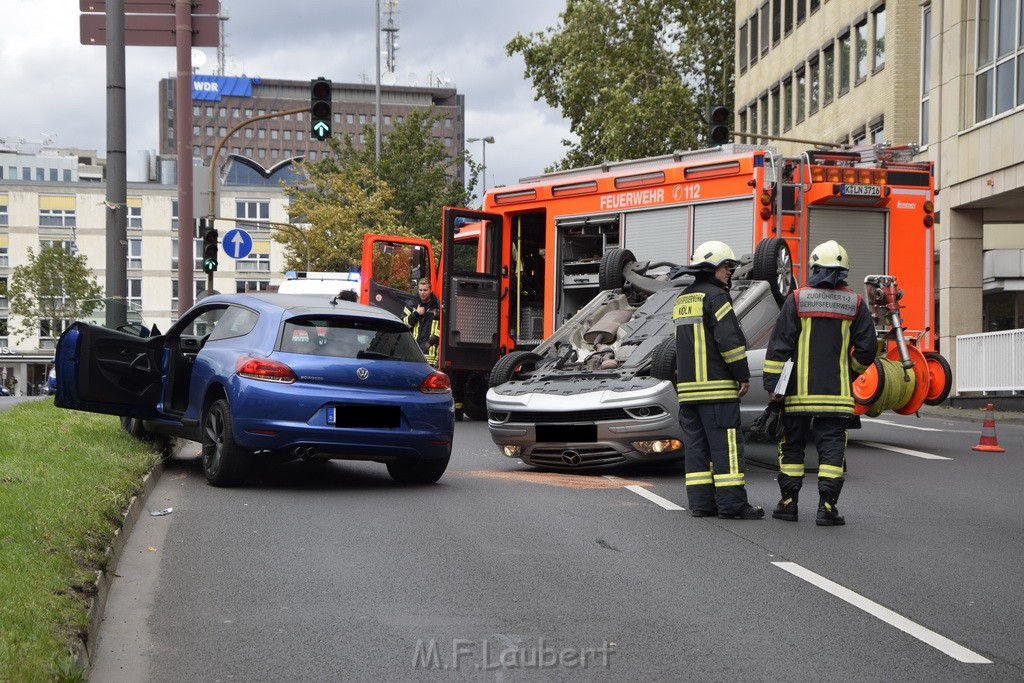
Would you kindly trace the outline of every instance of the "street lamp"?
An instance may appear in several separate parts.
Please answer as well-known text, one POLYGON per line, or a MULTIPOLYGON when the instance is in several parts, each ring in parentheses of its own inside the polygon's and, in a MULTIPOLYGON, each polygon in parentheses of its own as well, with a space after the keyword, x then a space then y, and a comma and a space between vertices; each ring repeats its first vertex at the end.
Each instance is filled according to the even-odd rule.
POLYGON ((494 144, 495 140, 493 136, 487 136, 482 138, 474 137, 468 138, 467 142, 471 143, 479 141, 482 142, 482 162, 483 186, 483 193, 486 193, 487 186, 486 179, 486 147, 488 143, 494 144))

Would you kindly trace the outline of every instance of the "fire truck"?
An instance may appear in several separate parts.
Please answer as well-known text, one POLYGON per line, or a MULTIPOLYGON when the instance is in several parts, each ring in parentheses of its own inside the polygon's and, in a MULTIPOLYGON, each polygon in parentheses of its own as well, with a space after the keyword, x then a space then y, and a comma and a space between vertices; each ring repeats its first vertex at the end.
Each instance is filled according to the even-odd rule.
MULTIPOLYGON (((858 291, 868 278, 868 296, 877 317, 882 355, 900 366, 907 382, 916 382, 913 396, 899 410, 914 413, 923 401, 940 403, 949 392, 950 368, 934 347, 934 182, 932 162, 913 162, 914 146, 875 146, 811 151, 795 156, 781 156, 771 147, 735 144, 545 174, 487 191, 481 210, 444 208, 440 259, 435 266, 431 246, 426 240, 369 234, 364 244, 361 300, 397 312, 410 301, 410 276, 431 277, 442 304, 439 367, 451 376, 457 401, 471 419, 486 419, 485 399, 489 372, 499 358, 515 350, 530 350, 559 328, 601 291, 622 285, 621 265, 602 256, 627 252, 638 261, 687 263, 694 247, 709 238, 724 241, 738 254, 753 254, 754 278, 767 280, 779 302, 807 277, 806 257, 817 244, 834 238, 848 250, 852 265, 848 282, 858 291)), ((885 366, 872 368, 854 389, 863 413, 876 403, 892 375, 885 366)))

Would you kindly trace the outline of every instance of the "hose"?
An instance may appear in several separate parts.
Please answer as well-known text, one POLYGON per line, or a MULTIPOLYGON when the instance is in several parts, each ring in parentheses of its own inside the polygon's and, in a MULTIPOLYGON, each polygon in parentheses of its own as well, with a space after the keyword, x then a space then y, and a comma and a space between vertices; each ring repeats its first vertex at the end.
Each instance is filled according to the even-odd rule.
POLYGON ((916 383, 912 369, 903 369, 901 363, 887 358, 880 358, 883 374, 884 383, 882 393, 878 400, 871 406, 867 413, 870 417, 875 417, 888 410, 901 408, 909 402, 913 394, 916 383))

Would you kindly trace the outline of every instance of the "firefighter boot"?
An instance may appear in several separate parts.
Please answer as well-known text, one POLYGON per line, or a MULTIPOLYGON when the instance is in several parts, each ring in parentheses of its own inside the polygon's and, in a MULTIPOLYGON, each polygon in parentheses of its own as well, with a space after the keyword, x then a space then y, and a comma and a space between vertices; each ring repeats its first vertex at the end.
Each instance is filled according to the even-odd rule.
POLYGON ((796 493, 784 494, 776 506, 772 514, 772 518, 788 521, 797 521, 798 517, 798 498, 796 493))
POLYGON ((839 515, 835 500, 822 496, 820 499, 816 521, 816 525, 821 526, 836 526, 845 525, 845 520, 843 516, 839 515))

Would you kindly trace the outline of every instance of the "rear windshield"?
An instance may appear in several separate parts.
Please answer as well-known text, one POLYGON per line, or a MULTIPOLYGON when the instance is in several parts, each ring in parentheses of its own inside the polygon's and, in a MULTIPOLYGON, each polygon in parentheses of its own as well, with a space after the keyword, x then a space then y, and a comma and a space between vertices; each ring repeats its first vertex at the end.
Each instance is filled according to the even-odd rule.
POLYGON ((285 352, 329 357, 424 362, 423 356, 407 327, 396 321, 379 320, 338 316, 325 317, 307 317, 293 318, 285 321, 279 349, 285 352))

